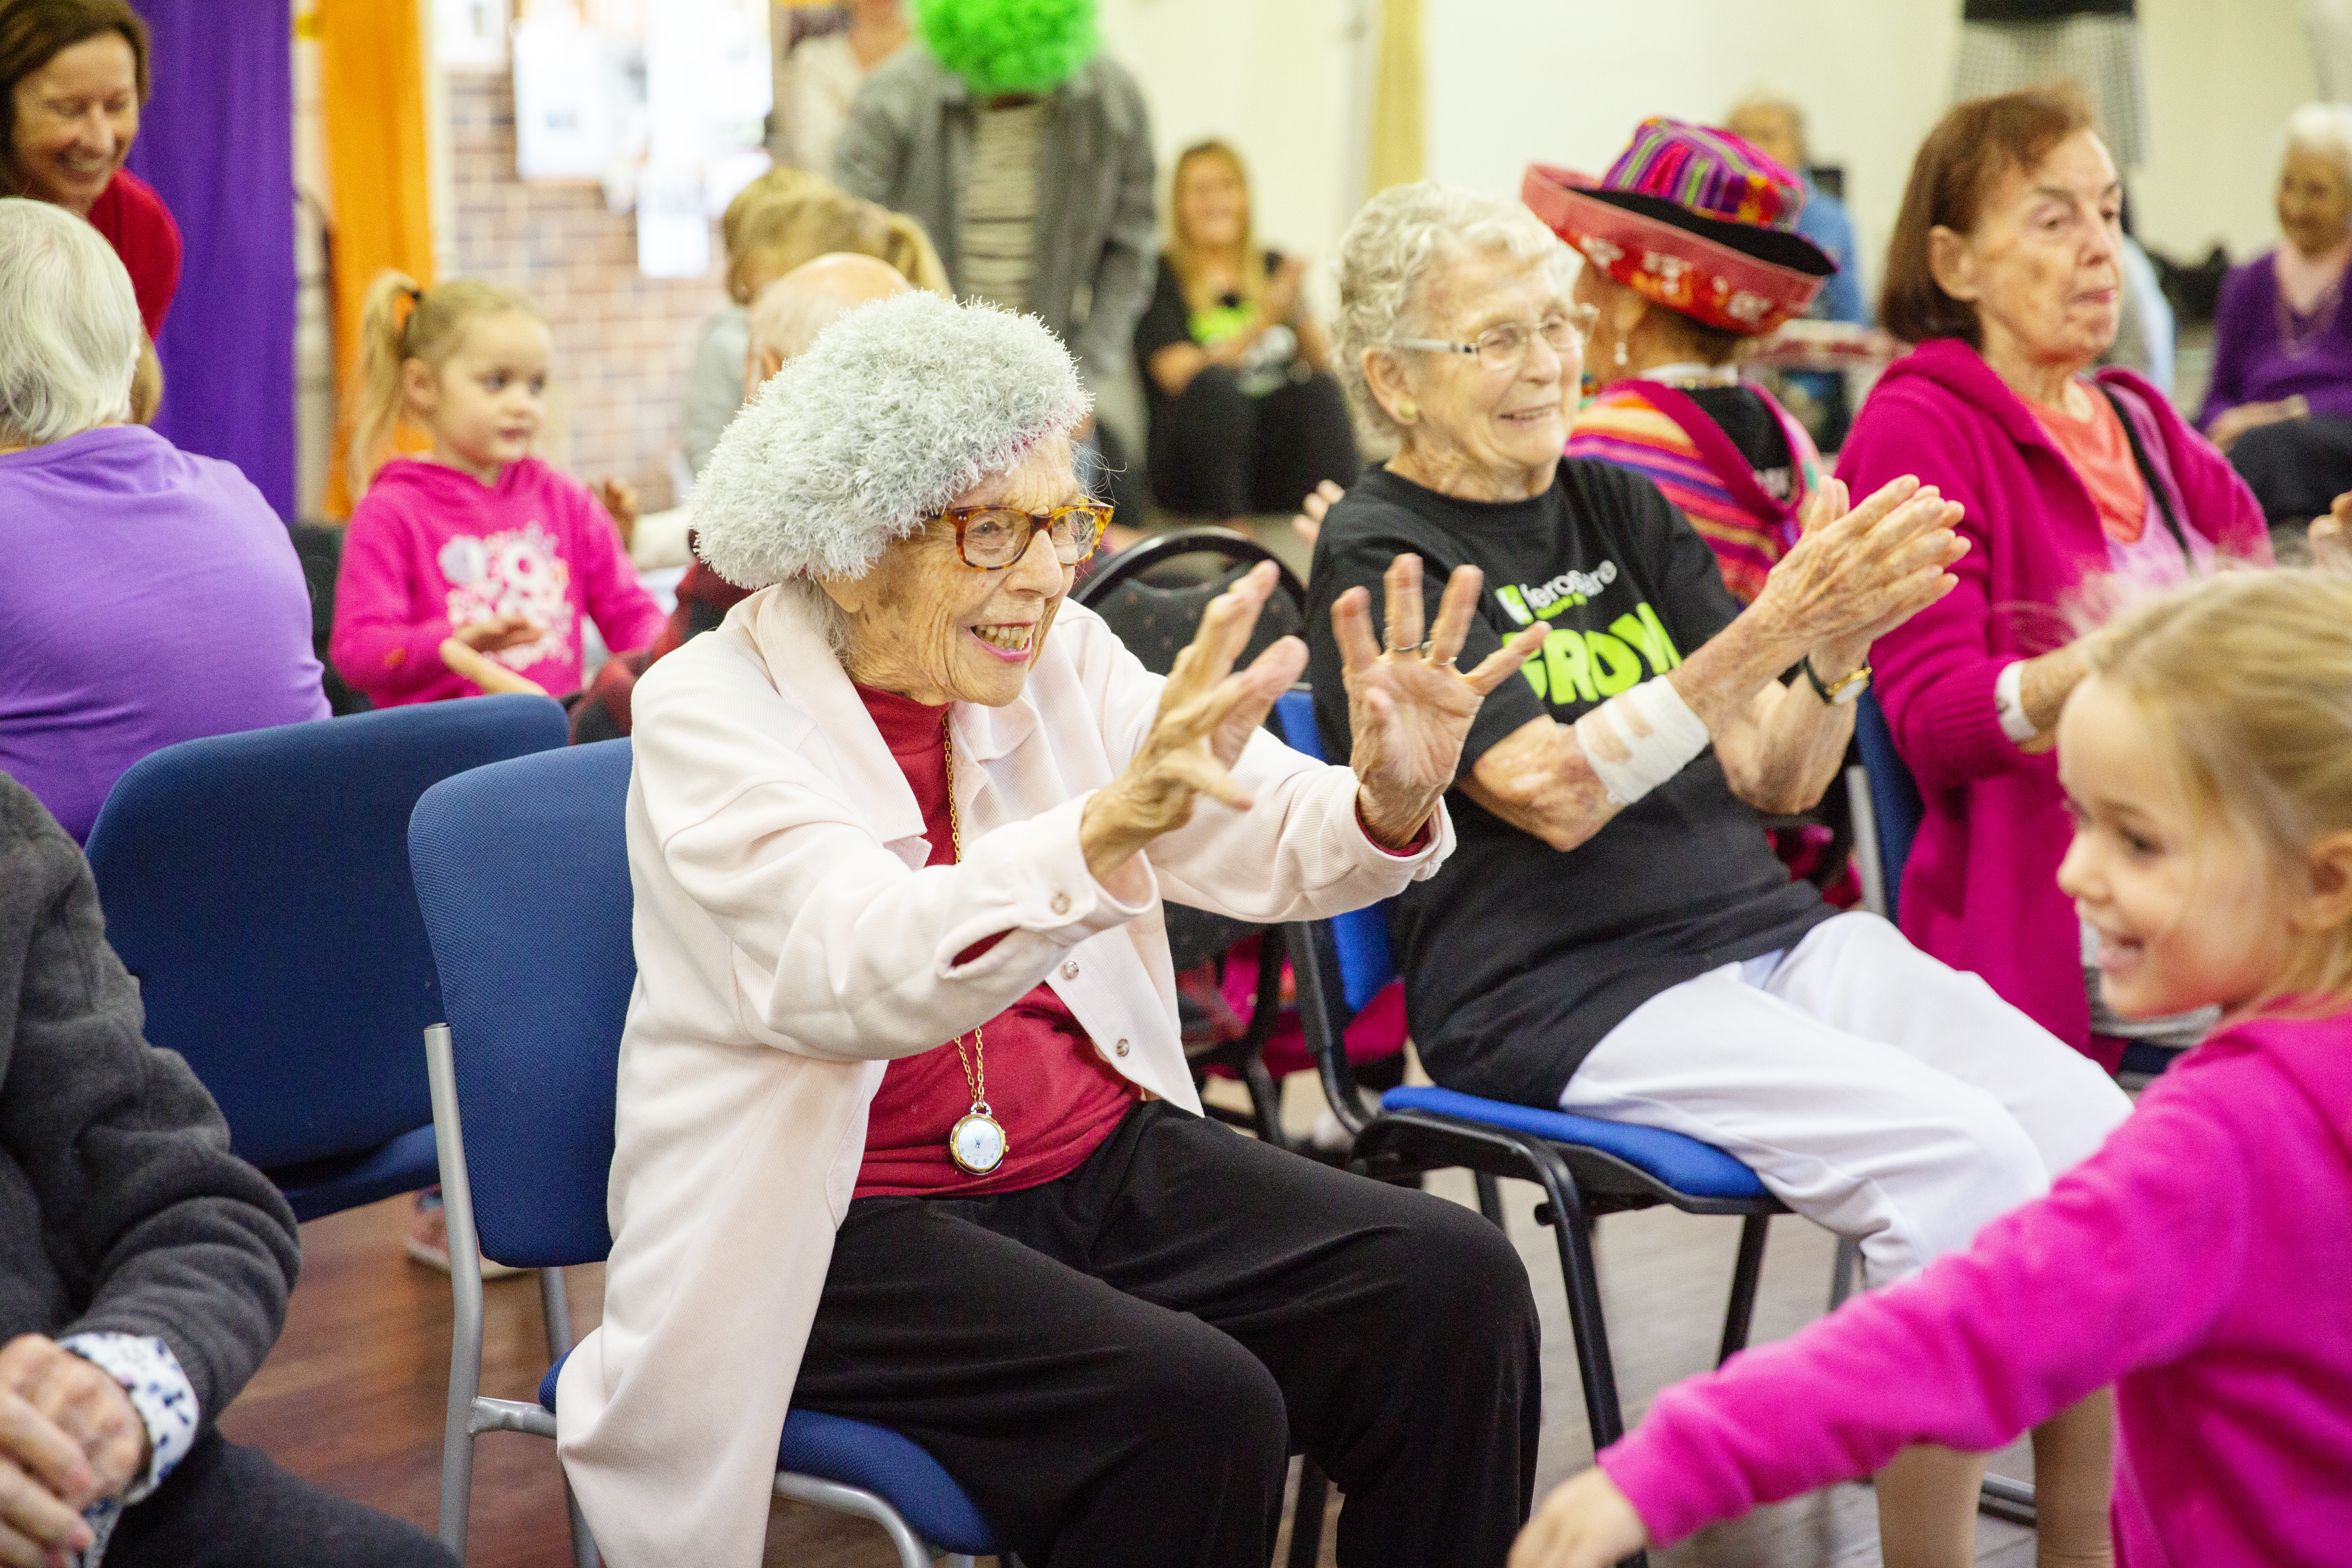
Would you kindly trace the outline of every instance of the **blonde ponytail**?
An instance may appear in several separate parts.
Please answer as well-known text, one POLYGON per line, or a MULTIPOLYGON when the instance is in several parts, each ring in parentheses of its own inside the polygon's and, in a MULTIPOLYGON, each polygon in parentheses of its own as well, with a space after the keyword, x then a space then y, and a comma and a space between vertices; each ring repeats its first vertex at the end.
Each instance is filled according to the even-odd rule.
POLYGON ((419 360, 436 374, 461 344, 466 322, 477 315, 520 311, 544 322, 544 315, 530 297, 520 290, 471 279, 455 279, 427 290, 404 273, 387 269, 370 286, 362 307, 361 353, 352 401, 353 412, 348 463, 353 495, 364 493, 375 471, 391 454, 392 436, 406 406, 402 368, 408 360, 419 360))
MULTIPOLYGON (((2310 845, 2322 835, 2352 830, 2352 578, 2314 569, 2227 573, 2128 610, 2088 647, 2093 673, 2115 685, 2155 727, 2160 745, 2170 751, 2192 806, 2224 818, 2261 849, 2284 876, 2298 876, 2310 845)), ((2294 993, 2323 1005, 2352 1000, 2352 926, 2321 934, 2278 984, 2249 1011, 2294 993)))

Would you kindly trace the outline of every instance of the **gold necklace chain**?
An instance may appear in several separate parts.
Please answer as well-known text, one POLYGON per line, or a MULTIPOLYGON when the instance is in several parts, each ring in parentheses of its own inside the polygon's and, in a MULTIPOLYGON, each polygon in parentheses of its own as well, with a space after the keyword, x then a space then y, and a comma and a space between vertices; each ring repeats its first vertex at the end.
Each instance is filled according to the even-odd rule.
MULTIPOLYGON (((961 1034, 953 1041, 974 1106, 984 1106, 984 1040, 982 1028, 977 1025, 972 1031, 973 1058, 966 1058, 961 1034)), ((956 862, 961 861, 960 818, 956 804, 952 736, 949 713, 942 711, 943 752, 952 852, 956 862)))

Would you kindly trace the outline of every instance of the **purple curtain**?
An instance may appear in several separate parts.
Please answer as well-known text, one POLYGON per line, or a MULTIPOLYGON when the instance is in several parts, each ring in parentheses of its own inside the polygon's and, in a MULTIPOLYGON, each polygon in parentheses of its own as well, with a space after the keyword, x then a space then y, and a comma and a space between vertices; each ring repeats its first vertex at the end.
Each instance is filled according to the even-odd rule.
POLYGON ((128 163, 156 188, 181 227, 185 249, 180 285, 158 345, 167 389, 155 427, 178 447, 235 463, 283 516, 292 518, 296 500, 295 333, 297 299, 290 0, 133 0, 152 31, 152 92, 128 163))

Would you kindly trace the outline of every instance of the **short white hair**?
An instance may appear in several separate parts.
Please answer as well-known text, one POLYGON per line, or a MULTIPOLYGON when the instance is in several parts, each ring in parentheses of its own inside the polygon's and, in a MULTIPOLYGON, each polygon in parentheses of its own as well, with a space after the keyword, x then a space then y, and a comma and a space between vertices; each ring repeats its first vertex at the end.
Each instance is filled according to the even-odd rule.
POLYGON ((988 475, 1010 471, 1041 443, 1073 430, 1091 406, 1068 351, 1037 318, 919 291, 857 306, 819 333, 807 352, 791 360, 725 430, 691 499, 692 521, 701 558, 727 581, 752 590, 805 574, 856 578, 870 569, 890 540, 908 535, 988 475))
POLYGON ((143 341, 143 329, 128 272, 111 247, 89 223, 51 203, 0 197, 0 440, 36 447, 130 417, 131 383, 143 341))
POLYGON ((1423 180, 1385 189, 1365 204, 1344 232, 1339 247, 1339 310, 1335 325, 1338 367, 1343 384, 1368 426, 1394 437, 1402 432, 1372 395, 1361 369, 1362 351, 1391 344, 1398 336, 1411 336, 1425 283, 1443 265, 1466 254, 1504 250, 1532 268, 1549 270, 1564 293, 1574 282, 1573 253, 1523 203, 1423 180))
POLYGON ((2304 152, 2331 161, 2348 191, 2352 189, 2352 105, 2317 100, 2302 106, 2290 116, 2282 143, 2282 160, 2288 153, 2304 152))

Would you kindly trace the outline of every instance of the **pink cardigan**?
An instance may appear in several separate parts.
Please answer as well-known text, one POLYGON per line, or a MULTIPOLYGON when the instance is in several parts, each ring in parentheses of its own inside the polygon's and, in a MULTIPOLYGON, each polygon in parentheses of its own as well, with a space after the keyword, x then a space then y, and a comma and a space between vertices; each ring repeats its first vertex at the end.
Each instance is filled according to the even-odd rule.
MULTIPOLYGON (((1955 569, 1960 586, 1875 645, 1874 687, 1926 805, 1901 882, 1900 927, 1917 947, 1954 967, 1980 973, 2000 994, 2079 1050, 2089 1047, 2089 1010, 2080 971, 2077 918, 2054 879, 2071 836, 2053 752, 2028 756, 2004 736, 1996 716, 1992 689, 2006 664, 2058 647, 2072 636, 2063 611, 2086 572, 2105 570, 2109 552, 2090 491, 2024 405, 1967 343, 1948 339, 1927 342, 1889 368, 1862 409, 1838 460, 1837 473, 1859 497, 1899 476, 1914 473, 1967 508, 1959 529, 1972 547, 1955 569)), ((2258 503, 2221 455, 2183 422, 2152 384, 2126 370, 2106 369, 2097 378, 2144 406, 2135 423, 2159 472, 2168 470, 2180 520, 2228 552, 2268 563, 2271 551, 2258 503)))
POLYGON ((1986 1451, 2113 1382, 2118 1417, 2112 1526, 2118 1568, 2311 1568, 2347 1563, 2352 1545, 2352 1014, 2315 1020, 2255 1022, 2225 1029, 2160 1078, 2099 1152, 2058 1179, 2050 1194, 1986 1226, 1969 1249, 1852 1303, 1790 1340, 1738 1355, 1723 1370, 1667 1389, 1637 1431, 1599 1459, 1659 1542, 1673 1542, 1706 1523, 1883 1466, 1900 1447, 1922 1441, 1986 1451))

